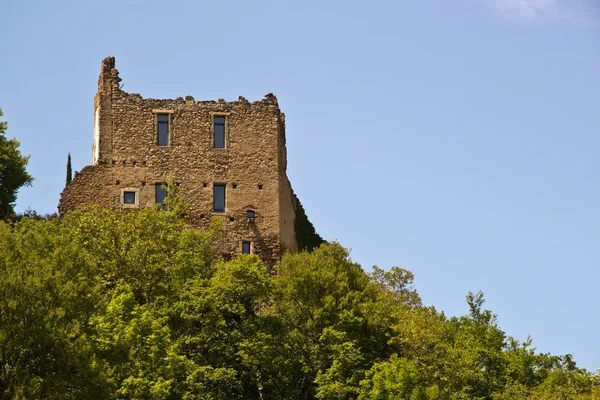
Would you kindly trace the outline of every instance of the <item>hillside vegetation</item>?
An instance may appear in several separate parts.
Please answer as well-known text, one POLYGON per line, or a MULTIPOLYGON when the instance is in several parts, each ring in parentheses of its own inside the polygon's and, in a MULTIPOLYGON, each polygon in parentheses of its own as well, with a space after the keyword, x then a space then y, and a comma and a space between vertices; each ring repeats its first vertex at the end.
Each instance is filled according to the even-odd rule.
POLYGON ((212 246, 222 227, 216 222, 210 231, 189 230, 177 212, 151 209, 128 212, 97 209, 73 212, 60 219, 23 218, 15 223, 0 222, 0 395, 7 399, 466 399, 599 399, 600 391, 595 385, 596 375, 577 368, 571 357, 536 353, 529 340, 522 343, 506 335, 497 325, 495 315, 484 308, 484 295, 468 293, 469 315, 449 318, 431 307, 422 305, 418 294, 412 287, 413 273, 396 267, 386 271, 376 268, 369 274, 349 258, 348 251, 337 243, 326 243, 310 252, 285 256, 272 275, 256 256, 242 255, 224 263, 212 246))

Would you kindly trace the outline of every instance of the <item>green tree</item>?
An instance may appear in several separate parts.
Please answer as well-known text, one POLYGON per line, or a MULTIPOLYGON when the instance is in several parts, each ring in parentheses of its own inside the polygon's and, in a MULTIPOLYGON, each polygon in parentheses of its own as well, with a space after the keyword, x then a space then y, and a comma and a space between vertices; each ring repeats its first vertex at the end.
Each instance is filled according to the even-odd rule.
POLYGON ((395 353, 389 360, 376 364, 367 372, 365 380, 361 381, 361 390, 359 399, 364 400, 378 400, 395 399, 418 400, 429 400, 437 399, 439 395, 439 390, 437 386, 426 387, 424 383, 423 374, 420 372, 416 362, 405 358, 401 358, 395 353))
POLYGON ((68 186, 72 179, 72 171, 71 160, 70 151, 68 154, 68 157, 66 169, 66 183, 65 187, 68 186))
POLYGON ((101 307, 105 312, 96 314, 90 318, 90 324, 93 330, 92 341, 97 355, 107 363, 109 374, 116 385, 116 394, 119 399, 160 399, 173 398, 178 390, 178 377, 185 374, 185 357, 179 356, 177 347, 172 341, 171 332, 166 322, 166 317, 158 315, 156 310, 147 304, 138 304, 130 287, 122 282, 117 285, 109 301, 101 307))
POLYGON ((161 207, 170 211, 176 216, 180 218, 184 218, 188 216, 189 212, 189 205, 184 202, 183 197, 179 193, 180 189, 172 175, 167 178, 166 184, 162 185, 162 188, 166 190, 167 194, 161 207))
POLYGON ((59 220, 48 221, 24 218, 13 227, 0 221, 0 398, 92 399, 107 398, 110 394, 110 387, 100 359, 96 356, 88 340, 89 331, 87 322, 100 298, 100 288, 96 283, 95 276, 97 271, 92 264, 87 263, 69 232, 63 230, 59 220))
POLYGON ((189 388, 197 397, 205 390, 218 390, 221 394, 219 398, 281 398, 282 387, 285 390, 285 354, 280 337, 281 329, 274 318, 261 312, 270 296, 272 283, 265 267, 255 255, 242 255, 230 261, 217 264, 212 276, 198 276, 187 281, 179 302, 174 307, 173 321, 178 328, 181 347, 188 358, 195 365, 194 384, 189 388))
POLYGON ((31 211, 12 223, 0 222, 0 398, 95 399, 337 399, 341 400, 368 399, 450 400, 469 399, 558 399, 591 400, 600 396, 600 378, 576 367, 571 357, 536 353, 529 339, 522 343, 504 334, 491 310, 485 310, 483 293, 468 293, 469 315, 449 318, 432 307, 424 307, 412 284, 412 272, 395 267, 388 271, 375 267, 370 275, 350 259, 348 251, 336 243, 325 243, 311 252, 285 255, 272 276, 256 255, 242 255, 223 262, 213 242, 224 228, 216 222, 207 231, 191 229, 184 224, 185 206, 172 191, 168 209, 108 210, 95 207, 67 213, 62 219, 42 219, 31 211))
POLYGON ((335 398, 355 398, 362 375, 372 363, 388 356, 390 352, 387 344, 389 329, 387 320, 373 312, 379 299, 378 284, 373 283, 359 265, 351 261, 347 250, 336 243, 325 243, 311 252, 285 255, 278 267, 278 275, 274 278, 273 310, 286 326, 285 344, 291 350, 290 377, 298 399, 329 398, 336 392, 335 398))
MULTIPOLYGON (((0 123, 0 219, 14 215, 14 204, 18 190, 23 186, 31 185, 33 178, 25 170, 29 160, 29 156, 23 156, 18 149, 20 143, 15 139, 8 139, 5 133, 8 125, 5 120, 0 123)), ((0 107, 0 117, 4 115, 0 107)))

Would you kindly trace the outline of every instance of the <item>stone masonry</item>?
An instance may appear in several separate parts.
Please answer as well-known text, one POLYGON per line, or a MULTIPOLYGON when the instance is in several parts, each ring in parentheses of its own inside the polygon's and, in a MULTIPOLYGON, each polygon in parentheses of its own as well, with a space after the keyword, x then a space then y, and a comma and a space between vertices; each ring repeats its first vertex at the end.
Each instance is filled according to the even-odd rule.
POLYGON ((230 255, 242 252, 243 245, 260 256, 265 263, 272 265, 286 250, 292 252, 320 243, 321 239, 315 232, 293 192, 286 172, 285 115, 280 111, 275 95, 267 94, 263 100, 250 102, 240 96, 238 101, 196 101, 190 96, 173 100, 144 99, 138 94, 130 94, 121 90, 114 57, 107 57, 102 63, 97 93, 94 104, 94 130, 93 163, 78 173, 62 193, 58 208, 61 214, 85 205, 96 204, 113 208, 155 207, 157 190, 169 177, 173 177, 185 202, 190 206, 189 223, 196 227, 206 227, 214 216, 223 219, 224 238, 219 246, 224 254, 230 255), (214 209, 214 190, 224 190, 225 194, 224 211, 214 209), (223 128, 217 127, 216 121, 224 122, 224 144, 215 146, 215 134, 222 139, 223 128), (161 128, 163 143, 158 140, 160 122, 161 128), (297 232, 301 232, 302 238, 297 238, 297 232))

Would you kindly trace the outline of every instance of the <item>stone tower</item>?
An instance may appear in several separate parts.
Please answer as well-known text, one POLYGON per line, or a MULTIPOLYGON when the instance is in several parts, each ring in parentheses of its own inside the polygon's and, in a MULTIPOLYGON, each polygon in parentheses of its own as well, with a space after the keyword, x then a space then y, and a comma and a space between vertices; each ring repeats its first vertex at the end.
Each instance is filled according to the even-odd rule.
POLYGON ((223 218, 226 233, 220 247, 225 254, 256 253, 268 264, 274 263, 285 250, 293 252, 319 244, 321 239, 315 232, 293 192, 286 173, 285 115, 279 109, 276 97, 269 93, 260 101, 250 102, 241 97, 235 102, 215 101, 196 101, 190 96, 173 100, 145 99, 138 94, 130 94, 121 90, 114 57, 103 59, 94 106, 94 137, 92 165, 86 166, 63 191, 58 208, 61 214, 84 205, 95 204, 115 208, 153 207, 164 199, 165 193, 161 186, 170 177, 174 178, 186 203, 190 206, 189 222, 192 226, 203 227, 214 217, 223 218))

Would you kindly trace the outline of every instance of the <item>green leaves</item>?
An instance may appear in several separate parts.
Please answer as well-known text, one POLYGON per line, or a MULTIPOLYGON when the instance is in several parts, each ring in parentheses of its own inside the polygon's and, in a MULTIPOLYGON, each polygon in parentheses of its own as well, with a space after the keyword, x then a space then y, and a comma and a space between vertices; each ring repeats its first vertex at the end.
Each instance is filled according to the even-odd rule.
POLYGON ((110 375, 117 386, 116 393, 118 398, 131 399, 168 399, 176 390, 176 375, 183 374, 184 358, 179 356, 177 346, 171 342, 171 331, 167 325, 167 319, 159 315, 147 304, 138 304, 129 286, 120 282, 115 289, 111 300, 104 308, 105 312, 100 315, 95 315, 90 318, 90 324, 94 332, 92 342, 97 352, 106 363, 110 375))
POLYGON ((400 358, 397 354, 393 354, 388 361, 381 362, 374 365, 368 372, 365 379, 361 382, 360 394, 359 399, 379 400, 390 399, 431 400, 440 398, 439 388, 435 385, 427 387, 426 380, 420 372, 416 362, 405 358, 400 358))
MULTIPOLYGON (((8 139, 5 135, 7 127, 7 122, 3 120, 0 124, 0 219, 14 216, 14 204, 18 190, 23 186, 31 185, 33 178, 25 170, 29 160, 29 156, 23 156, 18 149, 20 143, 15 139, 8 139)), ((0 107, 0 117, 4 115, 0 107)))
POLYGON ((4 397, 79 399, 77 398, 101 398, 107 394, 102 370, 97 363, 97 358, 88 340, 88 319, 94 312, 98 291, 76 249, 67 241, 63 242, 61 228, 57 221, 35 221, 31 219, 24 219, 11 230, 7 224, 0 222, 0 385, 4 397))
POLYGON ((430 307, 425 307, 413 287, 413 273, 394 266, 389 272, 375 267, 370 275, 350 259, 348 251, 336 243, 325 243, 311 252, 285 255, 272 276, 255 255, 242 255, 223 263, 212 243, 222 230, 217 224, 207 231, 187 229, 176 202, 166 210, 158 208, 129 211, 94 208, 68 213, 63 219, 43 220, 26 217, 11 225, 0 221, 0 398, 97 399, 341 399, 592 399, 600 393, 598 377, 577 368, 571 357, 537 353, 528 339, 522 343, 508 336, 498 327, 496 316, 484 307, 483 293, 468 293, 469 315, 449 318, 430 307))

